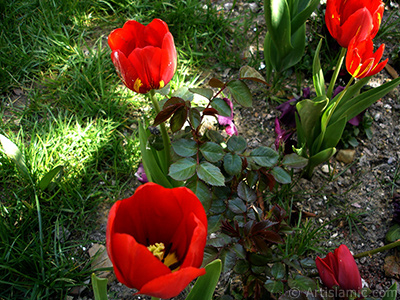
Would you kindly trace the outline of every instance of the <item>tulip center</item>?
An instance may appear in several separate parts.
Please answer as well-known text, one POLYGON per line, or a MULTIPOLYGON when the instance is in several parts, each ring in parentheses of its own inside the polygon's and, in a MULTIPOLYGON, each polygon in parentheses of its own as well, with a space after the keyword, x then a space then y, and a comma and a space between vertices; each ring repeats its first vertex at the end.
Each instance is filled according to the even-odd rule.
POLYGON ((153 245, 151 245, 146 248, 173 272, 178 270, 180 266, 180 264, 176 255, 175 252, 171 253, 170 253, 168 248, 167 251, 163 243, 156 243, 153 245))

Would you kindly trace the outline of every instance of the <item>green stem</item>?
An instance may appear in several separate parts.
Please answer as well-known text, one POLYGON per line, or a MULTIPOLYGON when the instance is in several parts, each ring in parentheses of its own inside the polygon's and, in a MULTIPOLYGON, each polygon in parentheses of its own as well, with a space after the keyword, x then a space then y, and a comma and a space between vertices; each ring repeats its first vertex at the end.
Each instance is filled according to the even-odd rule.
MULTIPOLYGON (((165 161, 166 165, 166 169, 167 171, 170 165, 170 148, 171 142, 165 126, 164 122, 160 124, 161 133, 163 141, 164 149, 165 161)), ((156 112, 156 114, 159 114, 161 110, 157 99, 155 96, 155 91, 151 90, 149 94, 149 96, 152 102, 154 108, 156 112)))
POLYGON ((342 66, 343 61, 347 50, 347 48, 342 48, 335 70, 330 82, 327 94, 327 97, 330 99, 332 95, 335 84, 339 73, 342 66))
POLYGON ((156 297, 151 297, 151 300, 160 300, 160 298, 156 297))
POLYGON ((400 240, 395 241, 397 242, 393 242, 384 246, 371 250, 360 253, 353 256, 355 258, 359 258, 367 256, 370 256, 377 253, 381 252, 400 246, 400 240))

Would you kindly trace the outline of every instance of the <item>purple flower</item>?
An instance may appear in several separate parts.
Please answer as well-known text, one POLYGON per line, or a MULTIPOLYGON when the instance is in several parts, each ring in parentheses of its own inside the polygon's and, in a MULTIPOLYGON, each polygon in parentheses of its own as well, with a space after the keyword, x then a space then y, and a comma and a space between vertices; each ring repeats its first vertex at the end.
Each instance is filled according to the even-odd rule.
POLYGON ((144 169, 144 167, 142 163, 140 163, 138 167, 138 169, 136 173, 135 174, 135 175, 137 178, 139 182, 143 183, 143 184, 148 182, 148 179, 144 169))
POLYGON ((279 148, 282 144, 285 148, 283 149, 285 154, 286 153, 290 153, 292 152, 292 148, 291 148, 294 143, 293 141, 289 141, 295 131, 292 129, 286 130, 286 131, 281 128, 280 123, 278 118, 276 118, 275 121, 275 132, 277 136, 275 142, 276 151, 280 149, 279 148))
POLYGON ((281 117, 280 115, 279 119, 282 123, 288 127, 292 128, 296 127, 295 117, 296 109, 296 104, 298 100, 295 98, 293 98, 281 104, 275 108, 282 112, 281 117))
POLYGON ((344 86, 338 86, 333 92, 332 98, 333 98, 337 95, 344 90, 344 86))
MULTIPOLYGON (((365 113, 365 111, 363 111, 363 112, 351 119, 347 122, 354 126, 359 126, 362 121, 363 117, 365 113)), ((336 96, 345 89, 344 86, 338 86, 333 92, 332 98, 336 96)))
POLYGON ((231 136, 234 135, 238 135, 238 131, 233 121, 233 103, 227 98, 223 98, 223 99, 229 106, 231 110, 231 115, 228 117, 218 115, 218 123, 222 126, 226 126, 225 129, 226 133, 231 136))

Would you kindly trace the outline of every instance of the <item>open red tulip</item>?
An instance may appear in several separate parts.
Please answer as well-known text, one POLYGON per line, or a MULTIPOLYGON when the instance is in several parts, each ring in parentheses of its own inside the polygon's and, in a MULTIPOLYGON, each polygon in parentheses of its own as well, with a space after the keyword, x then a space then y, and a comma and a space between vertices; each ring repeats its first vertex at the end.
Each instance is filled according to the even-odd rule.
POLYGON ((205 211, 200 201, 192 191, 184 187, 168 189, 154 183, 147 183, 138 187, 133 196, 115 203, 109 213, 106 236, 106 246, 109 257, 113 264, 116 276, 119 281, 129 287, 139 289, 138 293, 165 299, 177 296, 191 281, 197 277, 205 274, 205 269, 200 267, 202 263, 207 234, 207 219, 205 211))
POLYGON ((382 70, 385 66, 389 59, 384 60, 386 61, 379 62, 383 54, 385 47, 383 43, 374 54, 374 47, 371 38, 363 41, 359 42, 352 40, 349 46, 346 56, 346 66, 347 70, 353 77, 357 78, 361 78, 374 75, 382 70))
POLYGON ((108 37, 108 43, 112 51, 111 56, 112 60, 121 79, 128 88, 138 93, 146 93, 153 89, 159 89, 165 86, 172 78, 176 70, 177 64, 177 55, 173 38, 166 23, 159 19, 155 19, 146 26, 133 20, 127 21, 122 28, 115 29, 108 37))
POLYGON ((327 0, 325 19, 326 24, 329 31, 332 36, 342 47, 347 48, 351 40, 355 37, 359 40, 363 40, 368 38, 373 39, 376 35, 379 29, 381 22, 384 9, 384 3, 380 0, 327 0))
POLYGON ((346 245, 341 245, 336 249, 335 249, 334 253, 330 252, 324 259, 317 257, 316 261, 316 265, 321 279, 325 286, 332 290, 334 286, 337 286, 344 290, 350 291, 354 291, 359 292, 362 287, 361 277, 356 263, 352 255, 346 245))

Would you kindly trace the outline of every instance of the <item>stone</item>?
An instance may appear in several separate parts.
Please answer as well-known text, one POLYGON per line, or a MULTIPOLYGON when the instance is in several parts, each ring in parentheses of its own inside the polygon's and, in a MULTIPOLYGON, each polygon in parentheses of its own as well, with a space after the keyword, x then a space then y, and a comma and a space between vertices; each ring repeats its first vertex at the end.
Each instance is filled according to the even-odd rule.
POLYGON ((342 163, 348 164, 354 161, 355 157, 355 153, 357 152, 353 149, 341 149, 336 156, 336 159, 339 161, 344 162, 342 163))
MULTIPOLYGON (((92 269, 94 270, 102 268, 112 268, 112 264, 107 254, 105 246, 100 244, 93 244, 93 246, 88 250, 90 258, 92 259, 91 264, 92 269)), ((102 271, 97 274, 96 275, 101 278, 108 278, 110 282, 111 280, 112 282, 114 276, 112 271, 102 271)))

